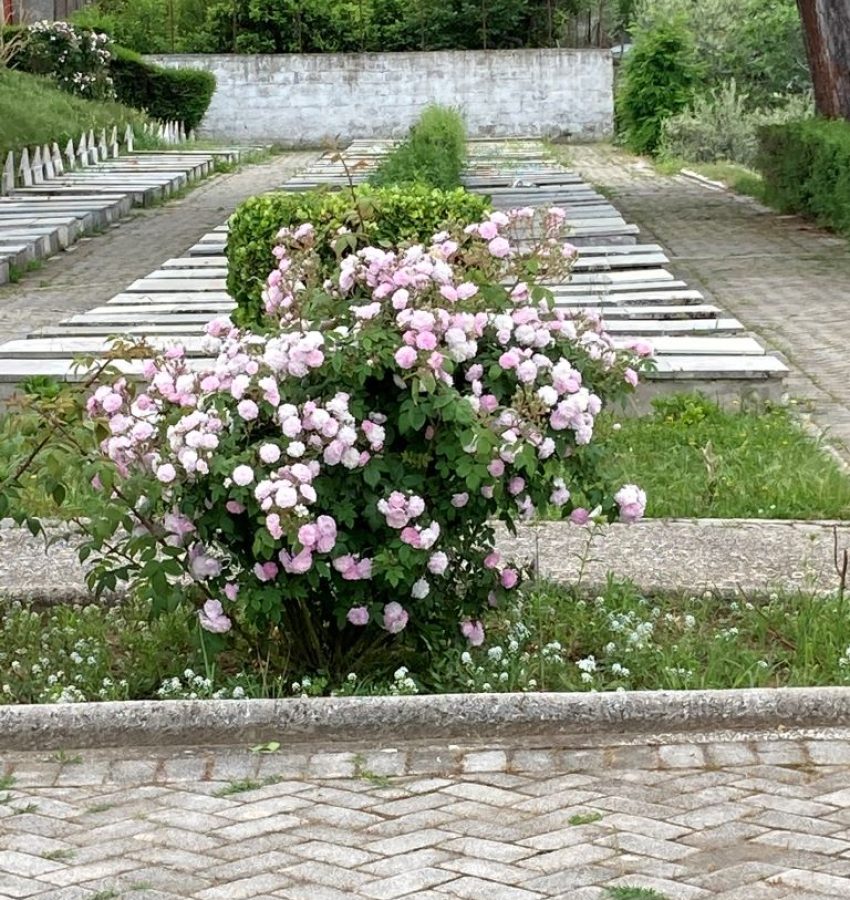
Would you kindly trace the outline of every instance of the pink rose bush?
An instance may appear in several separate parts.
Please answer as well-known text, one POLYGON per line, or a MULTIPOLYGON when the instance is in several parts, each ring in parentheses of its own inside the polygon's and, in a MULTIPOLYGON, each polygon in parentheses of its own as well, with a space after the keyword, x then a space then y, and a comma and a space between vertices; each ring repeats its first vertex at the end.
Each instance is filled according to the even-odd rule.
POLYGON ((450 637, 477 646, 486 641, 482 616, 521 587, 524 572, 494 552, 494 520, 513 524, 553 505, 575 521, 584 521, 589 507, 612 519, 636 521, 644 512, 646 496, 633 484, 614 492, 595 475, 594 456, 586 451, 603 404, 630 390, 643 363, 638 352, 617 346, 595 317, 569 314, 556 307, 547 283, 566 280, 576 250, 564 241, 563 210, 538 215, 529 210, 496 213, 455 233, 440 233, 429 246, 368 247, 343 257, 332 277, 324 277, 312 225, 282 230, 264 295, 268 322, 264 334, 241 330, 224 318, 206 326, 210 361, 190 361, 178 348, 147 362, 140 384, 120 378, 92 394, 87 408, 103 427, 101 482, 129 511, 113 534, 99 532, 92 549, 104 554, 99 569, 134 579, 159 608, 189 602, 201 628, 221 642, 245 637, 267 658, 304 669, 348 671, 359 651, 396 640, 413 649, 450 637))

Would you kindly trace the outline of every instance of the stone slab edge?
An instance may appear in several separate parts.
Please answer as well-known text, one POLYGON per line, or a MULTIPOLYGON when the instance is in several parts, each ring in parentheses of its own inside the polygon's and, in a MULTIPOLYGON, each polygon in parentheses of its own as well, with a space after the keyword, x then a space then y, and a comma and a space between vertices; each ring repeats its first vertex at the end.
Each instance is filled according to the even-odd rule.
POLYGON ((272 740, 287 744, 385 739, 444 741, 473 738, 477 740, 514 737, 585 738, 592 734, 651 735, 717 730, 740 731, 850 726, 850 687, 593 693, 480 694, 256 700, 107 702, 57 705, 0 706, 0 751, 246 744, 272 740))

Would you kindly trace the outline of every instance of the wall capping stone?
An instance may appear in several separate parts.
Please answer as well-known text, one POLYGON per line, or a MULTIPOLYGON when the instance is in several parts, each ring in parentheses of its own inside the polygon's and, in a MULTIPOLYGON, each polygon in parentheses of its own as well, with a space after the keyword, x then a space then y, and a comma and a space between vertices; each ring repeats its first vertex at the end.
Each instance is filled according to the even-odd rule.
POLYGON ((850 726, 850 687, 586 693, 487 694, 326 698, 271 700, 105 702, 58 705, 0 706, 0 751, 241 744, 273 740, 287 744, 373 740, 380 734, 399 740, 450 740, 548 737, 566 741, 602 734, 645 736, 713 732, 850 726))

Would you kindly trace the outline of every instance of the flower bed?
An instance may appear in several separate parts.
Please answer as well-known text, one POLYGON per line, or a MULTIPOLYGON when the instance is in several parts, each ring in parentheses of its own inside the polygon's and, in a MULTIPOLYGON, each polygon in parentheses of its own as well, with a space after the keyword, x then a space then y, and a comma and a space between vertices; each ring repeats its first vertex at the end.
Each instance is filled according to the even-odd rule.
POLYGON ((511 524, 547 505, 560 506, 576 523, 595 518, 636 520, 646 504, 643 492, 631 484, 615 492, 598 477, 590 439, 602 403, 632 389, 640 362, 634 351, 616 349, 595 318, 570 318, 555 308, 544 282, 564 279, 575 252, 564 240, 564 211, 554 208, 538 221, 530 209, 496 214, 456 232, 436 234, 430 246, 368 247, 343 257, 333 277, 326 278, 315 229, 308 223, 282 231, 264 296, 269 331, 256 335, 221 319, 208 325, 213 366, 194 371, 178 348, 147 364, 142 385, 121 378, 95 391, 88 410, 104 424, 103 461, 90 468, 114 504, 95 510, 87 552, 104 555, 93 568, 92 582, 107 587, 124 578, 160 612, 182 607, 197 615, 205 648, 224 652, 234 631, 279 672, 293 667, 337 676, 366 661, 422 658, 462 641, 474 647, 484 643, 483 613, 508 601, 524 574, 493 551, 493 519, 511 524), (515 250, 517 231, 533 235, 534 253, 515 250))

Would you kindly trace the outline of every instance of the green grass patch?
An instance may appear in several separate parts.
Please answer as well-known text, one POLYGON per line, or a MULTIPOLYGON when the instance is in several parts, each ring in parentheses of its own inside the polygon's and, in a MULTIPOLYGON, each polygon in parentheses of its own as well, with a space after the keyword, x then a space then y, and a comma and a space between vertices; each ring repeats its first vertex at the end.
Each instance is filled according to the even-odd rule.
POLYGON ((611 900, 669 900, 668 896, 652 889, 635 886, 619 886, 607 888, 605 896, 611 900))
POLYGON ((410 130, 407 138, 394 149, 380 164, 369 180, 372 184, 382 186, 417 182, 446 191, 459 186, 466 157, 466 131, 463 118, 457 110, 432 104, 426 108, 410 130))
POLYGON ((767 202, 765 182, 758 172, 736 163, 724 161, 712 163, 700 163, 679 159, 654 160, 655 168, 663 174, 677 174, 683 169, 688 169, 710 180, 720 182, 734 192, 752 197, 762 202, 767 202))
POLYGON ((45 78, 0 67, 0 162, 4 161, 8 152, 19 152, 22 147, 57 142, 63 152, 68 139, 78 140, 82 133, 92 129, 97 135, 101 129, 117 126, 121 134, 127 123, 132 124, 142 144, 141 129, 147 118, 140 112, 114 102, 97 102, 81 99, 60 90, 45 78))
MULTIPOLYGON (((850 598, 799 593, 732 598, 710 592, 688 595, 644 595, 630 583, 612 581, 595 597, 561 585, 542 583, 530 586, 511 608, 490 611, 485 619, 487 643, 478 649, 450 641, 428 656, 410 656, 402 668, 375 660, 370 672, 350 673, 342 683, 332 683, 326 675, 285 670, 264 671, 252 647, 236 632, 215 662, 205 663, 197 638, 197 618, 190 609, 150 621, 147 609, 135 603, 113 608, 59 606, 47 611, 32 611, 18 603, 0 603, 0 669, 5 673, 0 703, 39 703, 73 700, 190 699, 417 693, 658 690, 850 685, 850 598)), ((253 790, 273 782, 249 780, 221 786, 227 794, 253 790)), ((578 813, 569 824, 582 826, 599 820, 598 812, 578 813)), ((0 781, 0 803, 12 801, 13 780, 0 781)), ((384 779, 359 765, 356 775, 383 786, 384 779)))
POLYGON ((599 821, 603 818, 603 814, 596 811, 582 814, 575 814, 568 819, 568 824, 571 826, 580 826, 594 823, 599 821))
POLYGON ((850 480, 822 444, 806 433, 787 408, 769 407, 760 411, 725 411, 696 393, 655 400, 653 414, 640 418, 601 417, 597 435, 608 478, 624 483, 637 483, 648 493, 647 515, 652 517, 843 518, 850 514, 850 480))

